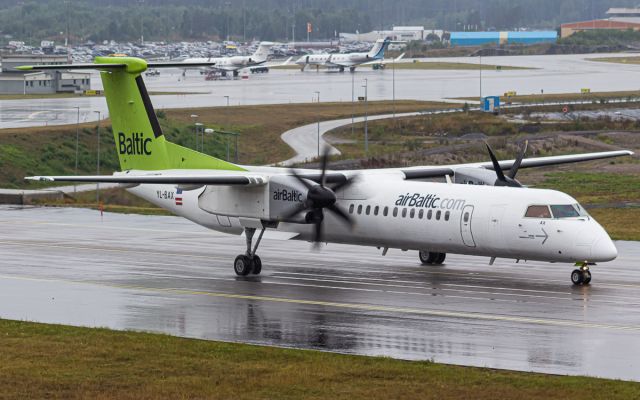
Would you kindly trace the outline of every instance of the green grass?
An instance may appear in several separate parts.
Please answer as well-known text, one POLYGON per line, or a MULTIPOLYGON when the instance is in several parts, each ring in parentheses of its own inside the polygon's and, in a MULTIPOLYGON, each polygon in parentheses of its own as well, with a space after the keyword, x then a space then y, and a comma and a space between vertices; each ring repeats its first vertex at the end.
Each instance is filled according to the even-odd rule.
POLYGON ((628 64, 640 64, 640 57, 638 56, 632 56, 628 57, 610 57, 590 58, 586 59, 590 61, 603 62, 613 63, 628 64))
POLYGON ((535 186, 541 188, 549 188, 561 191, 569 194, 582 203, 589 204, 594 204, 620 202, 640 202, 640 175, 591 172, 553 172, 545 175, 545 180, 540 184, 535 186))
POLYGON ((54 399, 84 398, 115 399, 203 398, 264 399, 458 399, 462 398, 485 399, 511 398, 544 399, 629 399, 640 397, 640 383, 591 378, 558 376, 446 365, 429 362, 412 362, 376 357, 349 356, 323 352, 285 349, 179 338, 156 334, 127 332, 0 320, 0 396, 4 399, 45 398, 54 399))

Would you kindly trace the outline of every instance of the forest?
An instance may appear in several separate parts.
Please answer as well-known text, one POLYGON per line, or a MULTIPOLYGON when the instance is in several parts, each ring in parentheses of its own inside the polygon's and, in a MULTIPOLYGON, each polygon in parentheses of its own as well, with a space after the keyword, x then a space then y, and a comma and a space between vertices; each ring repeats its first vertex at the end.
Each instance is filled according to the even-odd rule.
POLYGON ((308 22, 312 24, 311 39, 328 39, 336 37, 337 33, 388 29, 395 25, 418 25, 433 29, 460 30, 557 29, 561 23, 604 17, 607 9, 611 7, 635 6, 638 0, 618 0, 614 5, 608 0, 405 0, 396 1, 376 0, 115 0, 0 0, 0 33, 5 37, 34 43, 44 39, 62 40, 68 30, 72 43, 107 40, 136 41, 143 35, 145 39, 158 41, 231 39, 238 40, 290 40, 294 35, 297 40, 306 39, 308 22))

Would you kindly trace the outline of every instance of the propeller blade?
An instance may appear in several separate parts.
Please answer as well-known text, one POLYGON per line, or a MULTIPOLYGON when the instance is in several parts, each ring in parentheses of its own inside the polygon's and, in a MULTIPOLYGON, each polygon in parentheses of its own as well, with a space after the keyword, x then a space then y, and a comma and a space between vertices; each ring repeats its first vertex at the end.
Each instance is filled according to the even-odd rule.
POLYGON ((506 182, 506 179, 502 169, 500 166, 498 161, 490 146, 486 141, 485 144, 488 151, 498 179, 499 181, 506 182))
POLYGON ((323 153, 321 157, 321 174, 320 185, 324 187, 326 183, 326 171, 328 162, 329 154, 329 147, 325 146, 323 153))
POLYGON ((353 226, 354 224, 353 219, 344 211, 338 206, 334 204, 326 208, 331 211, 337 216, 347 223, 348 225, 353 226))
POLYGON ((299 175, 297 173, 294 169, 290 169, 289 173, 293 176, 301 183, 307 188, 307 190, 311 189, 313 186, 309 181, 303 178, 299 175))
POLYGON ((514 163, 511 168, 508 175, 511 179, 514 179, 523 160, 526 154, 527 149, 528 145, 528 140, 525 140, 524 144, 514 163))

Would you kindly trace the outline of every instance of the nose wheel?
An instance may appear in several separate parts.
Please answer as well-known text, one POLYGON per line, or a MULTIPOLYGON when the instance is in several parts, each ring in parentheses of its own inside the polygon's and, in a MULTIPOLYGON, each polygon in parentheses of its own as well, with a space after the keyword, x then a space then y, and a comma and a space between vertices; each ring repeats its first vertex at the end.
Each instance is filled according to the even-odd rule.
POLYGON ((587 265, 582 265, 579 269, 575 269, 571 274, 571 280, 574 285, 588 285, 591 281, 591 274, 589 270, 587 265))
POLYGON ((262 228, 254 247, 252 247, 252 240, 256 230, 255 228, 245 228, 245 232, 247 248, 246 254, 242 254, 237 256, 234 262, 234 272, 239 276, 246 276, 250 274, 257 275, 261 273, 262 265, 260 257, 256 255, 256 252, 266 228, 262 228))
POLYGON ((419 259, 423 265, 439 265, 443 264, 446 258, 446 253, 440 253, 424 251, 419 251, 419 259))

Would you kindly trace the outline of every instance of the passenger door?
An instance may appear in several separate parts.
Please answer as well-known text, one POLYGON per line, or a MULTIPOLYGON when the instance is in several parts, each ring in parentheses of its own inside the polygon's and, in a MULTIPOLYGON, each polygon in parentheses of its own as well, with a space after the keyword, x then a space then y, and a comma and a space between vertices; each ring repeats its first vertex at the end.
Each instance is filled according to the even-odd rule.
POLYGON ((471 205, 466 205, 463 209, 461 214, 460 227, 461 235, 463 243, 468 247, 476 247, 472 232, 471 223, 473 215, 474 207, 471 205))

